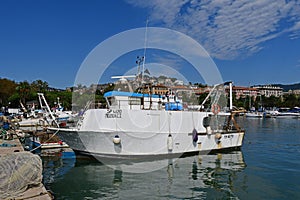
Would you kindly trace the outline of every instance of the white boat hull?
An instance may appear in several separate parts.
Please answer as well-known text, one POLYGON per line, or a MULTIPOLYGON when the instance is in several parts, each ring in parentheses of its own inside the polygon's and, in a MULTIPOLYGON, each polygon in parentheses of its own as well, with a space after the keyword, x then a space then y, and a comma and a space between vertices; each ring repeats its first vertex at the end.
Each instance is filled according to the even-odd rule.
POLYGON ((168 142, 168 134, 164 134, 160 133, 155 135, 151 134, 151 137, 143 139, 132 137, 132 133, 108 132, 93 132, 61 130, 58 135, 65 141, 67 141, 68 145, 75 151, 83 154, 87 154, 100 157, 122 157, 149 156, 169 155, 176 154, 174 155, 196 152, 209 152, 215 150, 219 150, 231 148, 236 148, 242 146, 243 136, 244 138, 244 132, 222 134, 222 138, 219 140, 215 138, 216 134, 206 135, 199 135, 197 142, 193 142, 192 135, 188 133, 179 133, 171 137, 174 137, 173 144, 173 149, 169 151, 168 142), (120 134, 121 144, 114 144, 113 139, 116 134, 120 134))
POLYGON ((246 117, 249 118, 263 118, 264 114, 262 113, 246 113, 246 117))
POLYGON ((280 113, 276 116, 279 118, 300 118, 300 113, 296 113, 286 112, 282 113, 284 112, 278 112, 280 113))
POLYGON ((97 109, 91 109, 86 112, 80 127, 72 129, 56 128, 50 128, 54 131, 58 131, 58 136, 70 146, 74 151, 81 153, 102 157, 128 158, 139 156, 175 155, 196 152, 209 152, 215 150, 221 150, 231 148, 236 148, 242 146, 244 131, 227 131, 221 130, 217 131, 207 132, 203 124, 203 119, 210 113, 198 112, 164 111, 142 110, 122 110, 112 111, 97 109), (117 135, 118 142, 114 142, 117 135))

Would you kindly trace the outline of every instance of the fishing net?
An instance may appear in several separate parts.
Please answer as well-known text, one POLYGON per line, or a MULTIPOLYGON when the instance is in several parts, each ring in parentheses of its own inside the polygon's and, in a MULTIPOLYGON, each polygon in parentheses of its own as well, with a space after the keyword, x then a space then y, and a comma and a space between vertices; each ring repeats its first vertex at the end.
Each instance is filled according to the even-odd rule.
POLYGON ((210 98, 206 107, 206 111, 209 111, 213 113, 210 117, 210 126, 212 130, 221 130, 224 128, 226 121, 227 123, 227 118, 226 113, 228 113, 229 109, 227 105, 228 101, 228 96, 225 91, 225 88, 223 84, 221 84, 214 86, 214 87, 210 92, 210 98))
POLYGON ((0 199, 5 199, 9 198, 12 199, 19 196, 29 188, 35 186, 39 186, 42 181, 42 162, 39 156, 28 152, 15 152, 17 153, 8 154, 0 157, 0 199))

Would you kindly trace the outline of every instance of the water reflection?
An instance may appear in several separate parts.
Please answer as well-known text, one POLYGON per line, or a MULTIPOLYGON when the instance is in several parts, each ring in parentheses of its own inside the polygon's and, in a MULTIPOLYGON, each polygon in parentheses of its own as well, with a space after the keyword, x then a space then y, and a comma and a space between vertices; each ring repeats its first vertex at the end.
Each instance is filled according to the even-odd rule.
POLYGON ((235 193, 235 184, 237 173, 241 172, 246 166, 241 150, 227 154, 219 154, 198 156, 198 159, 193 161, 190 177, 191 179, 196 180, 198 184, 190 189, 194 192, 200 192, 207 197, 205 194, 209 193, 209 198, 217 199, 222 198, 222 199, 235 198, 238 196, 235 193), (201 185, 203 187, 198 187, 201 185), (210 192, 213 190, 215 192, 210 192))
POLYGON ((120 170, 114 170, 114 174, 113 183, 114 186, 119 186, 120 184, 121 182, 122 184, 122 173, 124 173, 120 170))
POLYGON ((43 182, 46 184, 50 184, 56 181, 61 178, 71 169, 75 166, 76 158, 75 154, 74 153, 71 149, 67 148, 60 148, 56 149, 44 149, 39 151, 38 153, 41 157, 43 162, 43 182))
MULTIPOLYGON (((127 199, 131 198, 135 199, 180 198, 178 199, 189 198, 207 198, 209 193, 209 198, 213 198, 236 197, 235 193, 236 175, 246 167, 241 150, 228 153, 203 155, 192 156, 176 159, 169 159, 136 163, 140 166, 145 165, 155 166, 157 162, 159 166, 161 162, 167 163, 165 167, 146 173, 130 173, 123 170, 124 166, 128 167, 128 163, 119 163, 109 167, 96 161, 77 159, 75 166, 67 171, 59 169, 65 166, 56 165, 52 168, 46 167, 44 173, 53 175, 60 171, 66 172, 64 174, 58 173, 63 177, 59 178, 55 176, 44 181, 51 181, 50 188, 54 192, 57 199, 99 199, 103 198, 110 199, 118 198, 123 199, 127 199)), ((49 165, 49 161, 43 163, 49 165)))

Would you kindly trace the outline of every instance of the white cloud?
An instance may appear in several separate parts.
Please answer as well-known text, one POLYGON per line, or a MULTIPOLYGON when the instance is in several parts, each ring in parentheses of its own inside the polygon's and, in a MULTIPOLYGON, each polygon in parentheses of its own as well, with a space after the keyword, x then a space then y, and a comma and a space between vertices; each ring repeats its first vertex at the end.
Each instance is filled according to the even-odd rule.
POLYGON ((241 56, 250 55, 262 49, 265 42, 287 33, 293 39, 300 38, 300 3, 295 0, 286 1, 284 0, 260 0, 255 1, 241 0, 237 1, 231 0, 195 0, 185 1, 171 0, 167 1, 155 0, 150 1, 138 0, 128 0, 129 3, 135 6, 149 9, 150 15, 150 22, 157 24, 161 23, 166 27, 180 31, 190 36, 198 41, 214 57, 221 59, 233 59, 241 56))

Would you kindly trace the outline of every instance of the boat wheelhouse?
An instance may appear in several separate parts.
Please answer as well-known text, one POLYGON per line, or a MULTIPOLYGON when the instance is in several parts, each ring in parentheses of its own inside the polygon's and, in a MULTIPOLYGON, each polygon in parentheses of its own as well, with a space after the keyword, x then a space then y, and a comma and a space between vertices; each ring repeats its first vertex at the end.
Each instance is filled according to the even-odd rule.
POLYGON ((159 110, 163 109, 168 110, 183 110, 182 101, 178 99, 175 95, 163 95, 136 93, 131 92, 115 91, 111 91, 104 94, 108 107, 114 109, 119 109, 148 110, 159 110))

